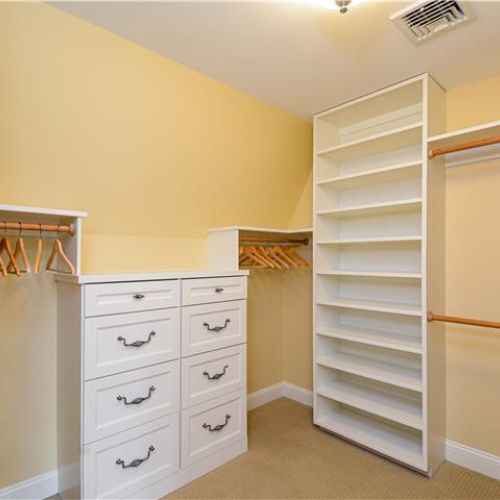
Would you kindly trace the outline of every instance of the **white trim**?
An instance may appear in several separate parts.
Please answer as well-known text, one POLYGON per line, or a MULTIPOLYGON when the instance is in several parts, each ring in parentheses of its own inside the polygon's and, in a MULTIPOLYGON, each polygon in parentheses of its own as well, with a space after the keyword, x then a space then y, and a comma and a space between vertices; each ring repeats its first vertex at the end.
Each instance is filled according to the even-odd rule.
MULTIPOLYGON (((446 440, 446 460, 450 462, 495 479, 500 480, 500 457, 450 440, 446 440)), ((252 410, 271 402, 282 397, 288 398, 308 406, 312 406, 313 398, 312 391, 303 388, 294 384, 287 382, 281 382, 260 390, 248 395, 248 411, 252 410)))
POLYGON ((58 492, 58 473, 56 468, 54 470, 12 485, 2 489, 0 489, 0 499, 7 499, 11 500, 20 499, 41 499, 56 495, 58 492))
POLYGON ((446 460, 453 463, 495 479, 500 480, 500 457, 465 445, 451 440, 446 440, 446 460))

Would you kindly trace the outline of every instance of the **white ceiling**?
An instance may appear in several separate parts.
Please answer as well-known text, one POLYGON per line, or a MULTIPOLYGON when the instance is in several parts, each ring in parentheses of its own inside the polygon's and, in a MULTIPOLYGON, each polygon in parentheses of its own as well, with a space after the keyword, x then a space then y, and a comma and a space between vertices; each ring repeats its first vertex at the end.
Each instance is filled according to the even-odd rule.
POLYGON ((472 2, 476 20, 432 39, 419 46, 412 45, 387 17, 409 3, 405 2, 374 2, 366 0, 344 15, 318 6, 295 2, 161 2, 124 2, 116 1, 57 2, 57 6, 106 29, 274 105, 306 118, 319 111, 408 77, 428 71, 447 89, 500 73, 500 2, 472 2))

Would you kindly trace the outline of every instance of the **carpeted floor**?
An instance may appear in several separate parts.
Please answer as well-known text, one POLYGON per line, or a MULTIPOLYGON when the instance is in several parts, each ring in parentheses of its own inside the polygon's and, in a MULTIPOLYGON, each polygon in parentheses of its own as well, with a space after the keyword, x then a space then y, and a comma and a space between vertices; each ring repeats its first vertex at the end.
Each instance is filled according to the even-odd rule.
POLYGON ((405 499, 500 499, 500 482, 446 462, 432 479, 427 478, 317 429, 311 422, 311 409, 287 399, 281 399, 250 412, 249 417, 249 452, 169 495, 169 499, 405 499))

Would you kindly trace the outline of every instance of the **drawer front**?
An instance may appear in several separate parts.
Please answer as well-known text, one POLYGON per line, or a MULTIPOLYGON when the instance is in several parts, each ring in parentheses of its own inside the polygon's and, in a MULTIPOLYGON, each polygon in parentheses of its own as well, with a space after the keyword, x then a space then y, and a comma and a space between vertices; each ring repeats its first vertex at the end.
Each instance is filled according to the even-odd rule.
POLYGON ((179 468, 179 414, 175 414, 85 446, 83 451, 84 469, 83 492, 85 498, 122 498, 129 497, 141 489, 176 472, 179 468))
POLYGON ((245 387, 246 381, 246 345, 240 345, 182 359, 182 407, 186 408, 239 389, 245 387))
POLYGON ((182 468, 209 456, 246 437, 246 394, 244 390, 240 390, 222 397, 190 408, 182 411, 182 468))
POLYGON ((182 307, 182 357, 240 344, 246 342, 246 300, 240 300, 214 304, 207 304, 195 306, 182 307))
POLYGON ((215 278, 193 279, 186 279, 182 280, 182 305, 188 305, 201 304, 231 300, 246 299, 247 295, 247 286, 246 277, 227 277, 215 278))
POLYGON ((162 310, 85 319, 85 380, 139 368, 171 360, 179 357, 180 331, 180 307, 162 310))
POLYGON ((84 442, 89 443, 179 411, 180 404, 179 385, 179 360, 166 363, 125 373, 85 382, 84 393, 84 442))
POLYGON ((180 304, 180 284, 179 280, 134 282, 103 284, 94 284, 85 286, 85 316, 95 316, 142 311, 179 306, 180 304))

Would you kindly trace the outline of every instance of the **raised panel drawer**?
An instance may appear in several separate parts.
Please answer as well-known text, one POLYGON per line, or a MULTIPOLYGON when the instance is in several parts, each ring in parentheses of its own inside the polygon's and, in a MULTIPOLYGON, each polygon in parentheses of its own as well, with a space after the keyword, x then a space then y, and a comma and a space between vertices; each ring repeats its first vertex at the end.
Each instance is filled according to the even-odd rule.
POLYGON ((211 304, 182 307, 182 356, 188 356, 247 342, 246 341, 246 300, 242 300, 211 304))
POLYGON ((85 319, 85 380, 109 375, 171 360, 179 357, 180 308, 165 309, 163 310, 85 319))
POLYGON ((246 377, 246 345, 240 345, 182 359, 182 407, 186 408, 239 389, 245 387, 246 377))
POLYGON ((86 285, 85 290, 85 316, 96 316, 143 311, 179 306, 180 304, 180 284, 179 280, 166 280, 162 281, 133 282, 96 284, 86 285))
POLYGON ((84 390, 85 394, 84 403, 84 442, 89 443, 145 423, 178 411, 180 406, 179 383, 179 360, 158 365, 85 382, 84 390))
POLYGON ((244 390, 240 390, 211 401, 183 410, 181 418, 182 424, 182 468, 203 459, 246 437, 246 394, 244 390))
POLYGON ((201 304, 231 300, 245 299, 247 295, 246 277, 227 277, 215 278, 193 279, 186 279, 182 280, 182 305, 188 305, 201 304))
POLYGON ((84 498, 124 498, 131 497, 136 492, 176 472, 179 468, 179 413, 166 417, 115 435, 88 445, 84 446, 84 498), (135 461, 135 466, 130 466, 135 461))

